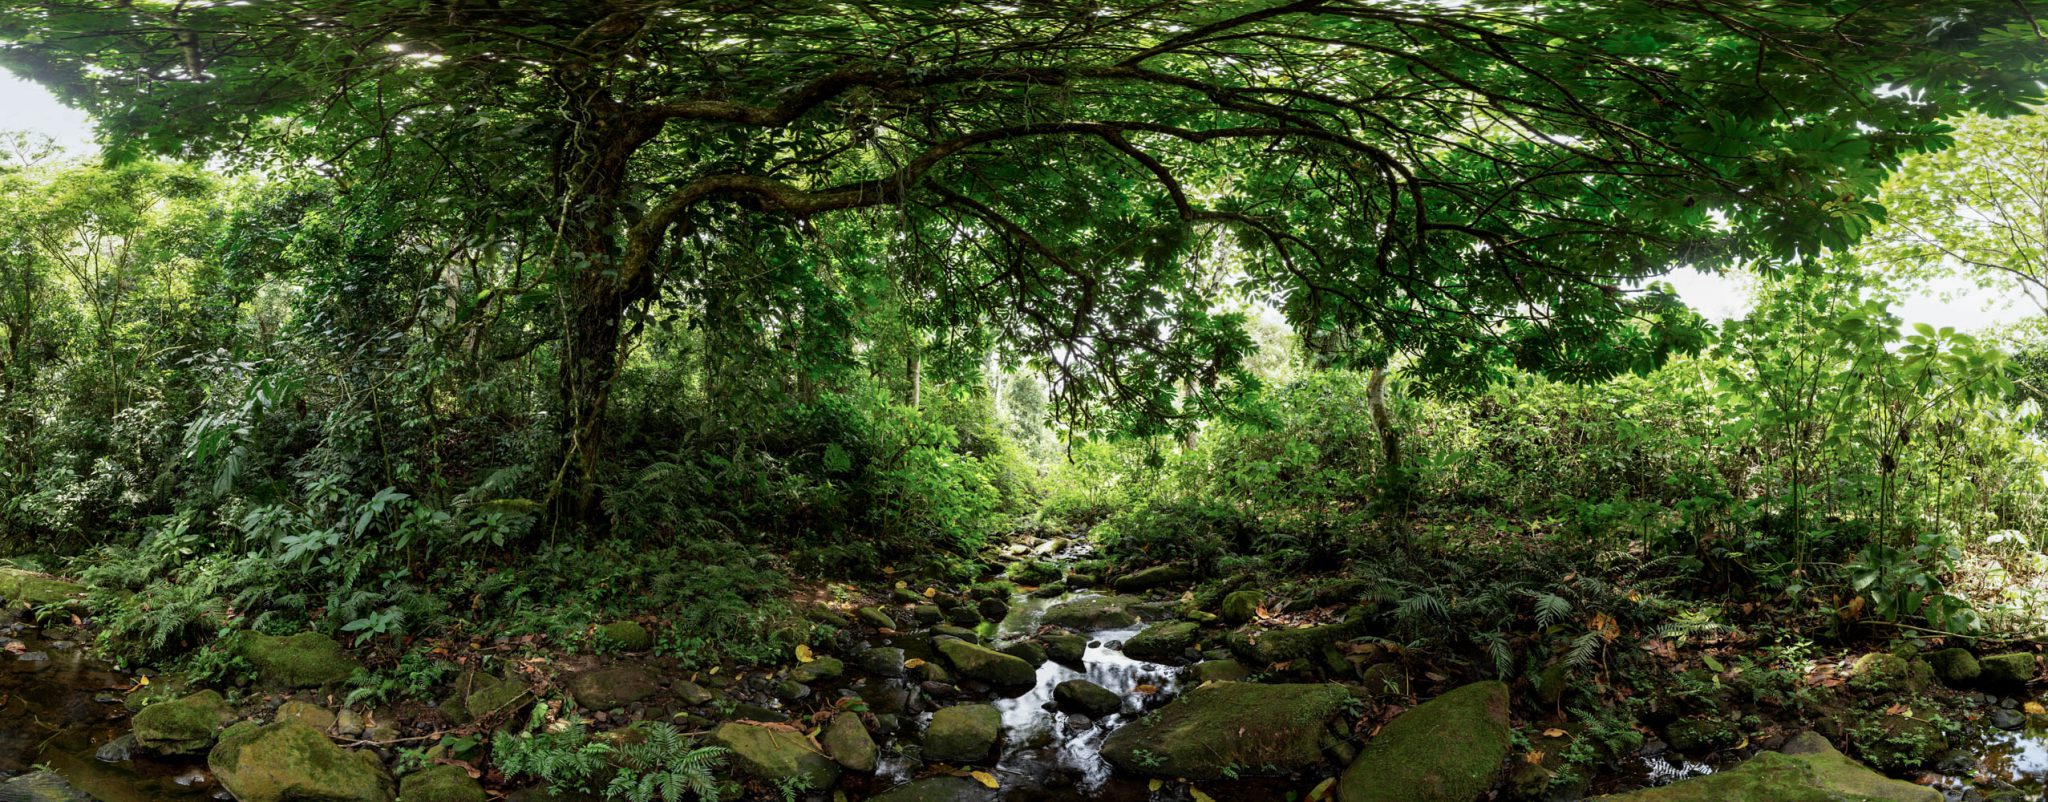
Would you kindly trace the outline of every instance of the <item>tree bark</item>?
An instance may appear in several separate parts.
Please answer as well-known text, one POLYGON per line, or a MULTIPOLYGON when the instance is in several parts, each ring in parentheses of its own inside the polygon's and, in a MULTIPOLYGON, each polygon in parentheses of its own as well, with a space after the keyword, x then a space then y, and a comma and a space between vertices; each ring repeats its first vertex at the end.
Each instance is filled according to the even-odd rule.
POLYGON ((1373 369, 1367 382, 1368 402, 1375 427, 1380 441, 1383 463, 1382 467, 1383 485, 1390 489, 1402 490, 1405 483, 1401 452, 1400 435, 1394 424, 1386 404, 1385 387, 1387 368, 1382 366, 1373 369))

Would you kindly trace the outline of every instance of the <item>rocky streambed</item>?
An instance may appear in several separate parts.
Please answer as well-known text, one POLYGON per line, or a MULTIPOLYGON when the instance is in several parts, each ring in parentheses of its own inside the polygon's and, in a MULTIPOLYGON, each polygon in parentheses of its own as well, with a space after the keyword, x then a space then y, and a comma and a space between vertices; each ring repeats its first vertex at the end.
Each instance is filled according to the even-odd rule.
MULTIPOLYGON (((1976 693, 1966 701, 1988 711, 1919 784, 1885 778, 1813 734, 1699 750, 1680 736, 1701 729, 1681 715, 1611 757, 1600 784, 1545 782, 1582 730, 1531 722, 1524 689, 1493 681, 1460 683, 1358 643, 1366 622, 1355 614, 1281 629, 1244 625, 1257 614, 1257 590, 1232 592, 1211 612, 1181 591, 1187 575, 1169 566, 1104 583, 1069 573, 1034 590, 981 586, 950 592, 904 587, 877 603, 816 611, 832 634, 801 661, 778 669, 686 672, 646 654, 648 631, 627 621, 604 630, 618 655, 565 657, 538 676, 500 669, 459 673, 439 710, 345 709, 333 703, 354 659, 325 637, 253 638, 240 649, 262 680, 227 696, 114 670, 84 655, 69 615, 0 618, 0 802, 284 800, 316 791, 331 800, 468 802, 498 795, 517 800, 560 798, 471 767, 488 766, 481 736, 507 733, 536 702, 573 712, 606 738, 630 720, 672 723, 725 747, 745 798, 937 802, 1156 802, 1209 799, 1470 802, 1480 799, 1575 799, 1603 793, 1638 802, 1705 800, 2035 800, 2048 785, 2048 732, 2028 728, 2048 720, 2013 695, 1976 693)), ((46 584, 5 597, 46 608, 66 604, 67 588, 46 584)), ((1866 658, 1852 681, 1910 664, 1866 658)))

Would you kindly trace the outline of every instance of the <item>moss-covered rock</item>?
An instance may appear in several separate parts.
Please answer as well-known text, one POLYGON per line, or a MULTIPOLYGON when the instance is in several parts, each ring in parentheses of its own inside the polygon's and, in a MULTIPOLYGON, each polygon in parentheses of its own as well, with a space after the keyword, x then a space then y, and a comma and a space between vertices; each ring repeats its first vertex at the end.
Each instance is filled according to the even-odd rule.
POLYGON ((1169 585, 1184 583, 1196 578, 1194 572, 1186 566, 1175 564, 1168 564, 1140 570, 1117 578, 1113 584, 1114 589, 1120 592, 1136 592, 1169 585))
POLYGON ((947 638, 938 640, 936 647, 962 676, 982 680, 1001 687, 1024 687, 1036 683, 1037 669, 1022 659, 958 639, 947 638))
POLYGON ((728 722, 717 727, 709 737, 710 743, 730 750, 734 763, 750 775, 772 783, 787 782, 799 777, 812 788, 828 788, 838 779, 841 765, 825 755, 800 732, 787 729, 735 722, 728 722))
POLYGON ((1742 741, 1743 733, 1740 727, 1734 723, 1712 716, 1701 716, 1674 721, 1664 728, 1664 738, 1673 750, 1683 754, 1696 756, 1734 747, 1742 741))
POLYGON ((226 734, 208 756, 207 764, 223 786, 241 802, 394 802, 393 780, 373 754, 344 751, 318 731, 300 722, 280 722, 226 734))
POLYGON ((894 629, 896 625, 895 621, 885 612, 878 607, 870 606, 864 606, 856 609, 856 616, 860 622, 876 629, 894 629))
POLYGON ((1002 731, 1001 714, 994 706, 982 704, 967 704, 943 708, 935 712, 926 730, 922 744, 922 756, 928 761, 961 762, 971 763, 988 759, 994 751, 1002 731))
POLYGON ((1054 703, 1062 710, 1085 713, 1090 716, 1099 717, 1119 712, 1122 708, 1122 699, 1116 693, 1086 679, 1074 679, 1058 683, 1053 690, 1054 703))
POLYGON ((292 700, 281 704, 276 712, 275 721, 299 721, 323 732, 331 729, 337 724, 337 715, 323 707, 302 701, 292 700))
POLYGON ((1020 641, 1002 647, 998 651, 1020 659, 1035 667, 1043 665, 1049 659, 1046 649, 1038 644, 1028 641, 1020 641))
POLYGON ((1782 752, 1764 752, 1732 769, 1694 778, 1664 786, 1597 798, 1609 802, 1940 802, 1943 798, 1939 791, 1907 782, 1889 779, 1846 758, 1818 735, 1805 733, 1789 741, 1782 752))
POLYGON ((1262 596, 1259 592, 1250 590, 1239 590, 1223 596, 1218 616, 1227 624, 1238 627, 1255 619, 1262 596))
POLYGON ((1350 637, 1353 631, 1350 625, 1339 623, 1300 628, 1260 630, 1256 629, 1242 629, 1231 634, 1226 640, 1232 652, 1242 659, 1254 664, 1263 665, 1319 657, 1326 648, 1350 637))
POLYGON ((1853 722, 1845 732, 1856 757, 1880 771, 1898 773, 1929 766, 1950 747, 1940 726, 1931 721, 1906 715, 1879 713, 1866 714, 1853 722))
POLYGON ((523 683, 484 675, 478 677, 473 689, 464 699, 464 708, 471 720, 500 717, 510 721, 516 719, 519 711, 533 701, 533 696, 523 683))
POLYGON ((1196 688, 1152 713, 1119 728, 1103 741, 1102 756, 1120 770, 1158 776, 1185 777, 1196 780, 1217 779, 1233 767, 1241 774, 1288 773, 1324 762, 1324 749, 1335 743, 1330 726, 1349 694, 1337 685, 1220 683, 1196 688))
POLYGON ((821 744, 828 755, 845 768, 861 772, 874 772, 878 764, 879 748, 857 714, 842 712, 833 717, 822 733, 821 744))
POLYGON ((1340 802, 1473 802, 1491 789, 1508 753, 1510 742, 1508 689, 1502 682, 1490 681, 1463 686, 1401 714, 1383 728, 1344 771, 1339 780, 1340 802))
POLYGON ((1925 683, 1916 673, 1907 659, 1895 654, 1880 652, 1873 652, 1859 657, 1851 666, 1848 683, 1850 689, 1862 692, 1915 691, 1924 690, 1925 683))
POLYGON ((94 802, 93 798, 71 786, 59 775, 50 771, 39 771, 0 782, 0 800, 7 802, 94 802))
POLYGON ((1411 689, 1406 670, 1399 663, 1380 663, 1368 667, 1360 672, 1359 689, 1368 696, 1407 696, 1411 689))
POLYGON ((1055 632, 1043 635, 1040 639, 1045 643, 1047 657, 1056 662, 1071 664, 1078 664, 1083 662, 1089 641, 1087 637, 1079 634, 1055 632))
POLYGON ((997 790, 988 788, 975 780, 964 777, 942 776, 918 780, 898 786, 872 798, 869 802, 993 802, 997 797, 997 790))
POLYGON ((1980 658, 1980 682, 1998 688, 2011 689, 2026 685, 2035 677, 2038 668, 2033 653, 2016 652, 1989 656, 1980 658))
POLYGON ((71 605, 81 598, 86 590, 84 586, 55 577, 14 568, 0 568, 0 599, 8 603, 33 607, 71 605))
POLYGON ((1042 617, 1042 623, 1085 632, 1127 627, 1137 623, 1137 617, 1127 609, 1140 600, 1126 596, 1105 596, 1067 602, 1047 608, 1042 617))
POLYGON ((1239 662, 1233 659, 1209 660, 1198 663, 1187 669, 1187 676, 1191 683, 1197 685, 1209 682, 1234 682, 1243 680, 1250 676, 1250 671, 1239 662))
POLYGON ((1122 650, 1127 656, 1137 659, 1159 662, 1179 658, 1183 652, 1194 646, 1200 636, 1201 628, 1197 623, 1182 621, 1172 621, 1152 625, 1127 640, 1122 650))
POLYGON ((646 699, 659 692, 660 686, 656 677, 646 669, 634 666, 621 666, 605 669, 577 672, 566 677, 565 687, 578 704, 587 709, 601 711, 623 707, 646 699))
POLYGON ((819 656, 807 663, 801 663, 790 670, 789 679, 801 683, 810 683, 837 678, 843 675, 845 667, 843 661, 832 657, 819 656))
POLYGON ((652 634, 640 623, 633 621, 618 621, 600 627, 597 632, 597 640, 603 647, 628 652, 643 652, 653 648, 652 634))
POLYGON ((140 748, 161 754, 198 754, 213 744, 216 732, 230 716, 229 707, 220 694, 209 689, 173 701, 152 705, 135 714, 131 722, 136 744, 140 748))
POLYGON ((257 632, 245 632, 237 639, 235 651, 254 667, 264 682, 288 688, 315 688, 340 682, 347 679, 360 669, 360 663, 346 653, 338 642, 324 634, 305 632, 283 637, 272 636, 257 632))
POLYGON ((1948 648, 1931 653, 1927 657, 1927 661, 1933 668, 1936 678, 1945 685, 1954 688, 1966 687, 1975 682, 1981 673, 1981 668, 1977 659, 1971 652, 1962 648, 1948 648))
POLYGON ((484 802, 486 797, 478 782, 460 767, 451 765, 435 765, 407 774, 401 779, 399 799, 403 802, 484 802))
POLYGON ((902 677, 905 672, 904 664, 907 658, 905 650, 895 647, 875 647, 864 650, 854 657, 856 662, 865 672, 884 677, 902 677))

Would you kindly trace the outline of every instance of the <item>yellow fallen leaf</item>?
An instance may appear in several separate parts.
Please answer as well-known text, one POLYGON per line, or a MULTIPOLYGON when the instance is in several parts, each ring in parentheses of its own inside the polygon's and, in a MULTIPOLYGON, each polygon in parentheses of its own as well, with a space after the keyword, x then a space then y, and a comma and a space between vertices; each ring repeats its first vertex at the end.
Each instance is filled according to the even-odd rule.
POLYGON ((1321 802, 1331 797, 1337 781, 1335 776, 1324 780, 1312 789, 1307 798, 1307 802, 1321 802))
POLYGON ((928 661, 918 658, 909 658, 904 663, 904 668, 909 669, 915 669, 925 664, 928 661))
POLYGON ((1532 750, 1526 754, 1524 759, 1526 763, 1533 765, 1541 765, 1547 756, 1543 750, 1532 750))
POLYGON ((1148 696, 1158 693, 1158 686, 1147 684, 1140 684, 1133 689, 1135 693, 1148 696))
POLYGON ((881 571, 886 575, 893 575, 896 569, 892 566, 884 566, 881 571))
POLYGON ((894 588, 898 589, 907 589, 907 581, 899 580, 895 582, 894 588))
POLYGON ((2037 701, 2028 701, 2023 706, 2024 712, 2028 715, 2048 715, 2048 707, 2037 701))
POLYGON ((1162 788, 1164 784, 1163 780, 1155 778, 1150 780, 1148 784, 1148 790, 1152 792, 1157 792, 1162 788))
POLYGON ((927 598, 931 598, 935 597, 936 593, 935 587, 928 586, 922 593, 927 598))
POLYGON ((1215 802, 1214 798, 1199 790, 1191 787, 1189 790, 1191 798, 1194 802, 1215 802))
POLYGON ((816 659, 812 650, 808 645, 800 644, 795 647, 794 651, 796 659, 801 663, 807 663, 814 662, 816 659))
POLYGON ((973 779, 990 789, 995 789, 999 787, 999 783, 996 777, 990 773, 985 771, 973 771, 970 775, 973 779))
POLYGON ((1548 738, 1558 738, 1567 736, 1568 732, 1559 728, 1551 728, 1545 730, 1542 735, 1548 738))

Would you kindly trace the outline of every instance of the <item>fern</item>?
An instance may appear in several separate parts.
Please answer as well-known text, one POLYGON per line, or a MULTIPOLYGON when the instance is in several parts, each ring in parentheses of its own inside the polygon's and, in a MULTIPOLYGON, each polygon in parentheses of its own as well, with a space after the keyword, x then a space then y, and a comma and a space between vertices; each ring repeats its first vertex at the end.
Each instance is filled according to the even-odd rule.
POLYGON ((1536 600, 1536 620, 1539 629, 1547 629, 1570 620, 1575 607, 1571 602, 1556 594, 1531 592, 1527 594, 1536 600))

